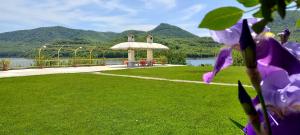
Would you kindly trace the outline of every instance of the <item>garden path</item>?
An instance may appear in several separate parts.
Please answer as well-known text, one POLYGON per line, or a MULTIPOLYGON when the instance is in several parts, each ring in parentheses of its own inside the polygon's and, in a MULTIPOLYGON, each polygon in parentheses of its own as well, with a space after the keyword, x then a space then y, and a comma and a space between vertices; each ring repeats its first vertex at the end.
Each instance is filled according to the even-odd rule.
MULTIPOLYGON (((232 83, 226 83, 212 82, 209 84, 206 83, 202 81, 197 81, 185 80, 169 79, 164 78, 150 77, 141 76, 127 75, 114 74, 98 72, 94 72, 94 74, 110 76, 122 77, 135 78, 140 79, 153 80, 157 80, 173 82, 191 83, 200 84, 214 85, 225 86, 232 86, 236 87, 239 85, 232 83)), ((252 86, 248 85, 244 85, 242 86, 252 88, 252 86)))

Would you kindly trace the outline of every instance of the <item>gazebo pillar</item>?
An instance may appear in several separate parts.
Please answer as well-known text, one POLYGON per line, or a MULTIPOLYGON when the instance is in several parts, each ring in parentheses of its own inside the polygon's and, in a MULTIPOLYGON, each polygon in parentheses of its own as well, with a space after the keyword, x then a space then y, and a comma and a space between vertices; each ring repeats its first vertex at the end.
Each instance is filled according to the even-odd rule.
POLYGON ((131 49, 129 50, 128 51, 128 67, 134 67, 135 65, 135 51, 131 49))
POLYGON ((153 59, 153 50, 151 49, 147 49, 147 61, 152 61, 153 59))

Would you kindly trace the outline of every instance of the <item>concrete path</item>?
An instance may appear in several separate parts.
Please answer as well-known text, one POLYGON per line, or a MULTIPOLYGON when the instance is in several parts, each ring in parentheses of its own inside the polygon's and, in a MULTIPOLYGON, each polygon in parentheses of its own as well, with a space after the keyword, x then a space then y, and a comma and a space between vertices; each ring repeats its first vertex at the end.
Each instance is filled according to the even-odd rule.
POLYGON ((26 69, 14 70, 4 71, 0 71, 0 78, 13 77, 25 76, 42 75, 51 74, 70 73, 76 73, 89 72, 93 72, 109 70, 115 70, 126 69, 126 67, 124 66, 117 65, 115 66, 100 66, 82 67, 71 67, 53 68, 34 69, 26 69))
MULTIPOLYGON (((98 72, 94 72, 93 74, 103 75, 110 76, 122 77, 133 78, 141 79, 152 80, 157 80, 173 82, 191 83, 202 84, 211 85, 228 86, 232 86, 236 87, 238 86, 237 84, 229 83, 222 83, 212 82, 209 84, 206 83, 202 81, 195 81, 185 80, 169 79, 164 78, 148 77, 142 76, 126 75, 114 74, 98 72)), ((242 86, 252 88, 252 86, 248 85, 244 85, 242 86)))
MULTIPOLYGON (((0 71, 0 78, 14 77, 25 76, 41 75, 52 74, 71 73, 78 73, 91 72, 95 72, 113 70, 117 70, 126 69, 128 68, 124 65, 109 65, 105 66, 99 66, 81 67, 68 67, 52 68, 34 69, 26 69, 14 70, 4 71, 0 71)), ((183 66, 181 65, 172 65, 169 64, 165 65, 156 65, 153 67, 166 67, 179 66, 183 66)), ((139 68, 138 66, 137 68, 139 68)))
MULTIPOLYGON (((0 71, 0 78, 14 77, 25 76, 44 75, 51 74, 73 73, 81 73, 90 72, 94 74, 110 76, 123 77, 134 78, 152 80, 157 80, 175 82, 191 83, 202 84, 206 84, 205 82, 199 81, 182 80, 172 79, 161 78, 151 77, 140 76, 126 75, 104 73, 102 73, 100 71, 117 70, 127 69, 127 67, 123 65, 112 65, 108 66, 100 66, 80 67, 69 67, 53 68, 33 69, 22 69, 18 70, 0 71)), ((211 85, 228 86, 232 86, 236 87, 237 85, 238 84, 226 83, 219 83, 213 82, 209 84, 211 85)), ((165 67, 184 66, 182 65, 173 65, 167 64, 169 65, 157 65, 153 67, 165 67)), ((248 85, 244 85, 244 87, 253 87, 248 85)), ((139 68, 141 67, 136 67, 139 68)))

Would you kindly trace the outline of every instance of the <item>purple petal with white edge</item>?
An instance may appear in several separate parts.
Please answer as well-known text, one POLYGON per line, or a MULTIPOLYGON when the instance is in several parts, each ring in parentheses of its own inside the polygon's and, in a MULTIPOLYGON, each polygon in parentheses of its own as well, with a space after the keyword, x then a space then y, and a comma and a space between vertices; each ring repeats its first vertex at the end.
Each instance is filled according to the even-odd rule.
POLYGON ((231 65, 232 65, 233 62, 231 52, 232 52, 232 48, 222 48, 219 54, 215 63, 214 68, 212 72, 205 73, 202 77, 204 82, 209 83, 213 80, 214 76, 221 70, 231 65))
MULTIPOLYGON (((242 21, 241 19, 238 23, 231 27, 225 30, 219 31, 210 31, 211 36, 213 39, 215 41, 219 43, 224 44, 229 46, 233 46, 239 44, 240 37, 242 28, 242 21)), ((248 23, 249 27, 250 27, 254 24, 258 22, 261 19, 253 18, 249 18, 247 19, 248 23)), ((256 34, 251 28, 251 34, 252 36, 256 36, 256 34)), ((266 32, 270 30, 270 29, 266 27, 264 31, 266 32)))
POLYGON ((261 64, 266 65, 271 65, 276 67, 281 68, 287 71, 289 75, 296 74, 300 73, 300 61, 286 49, 278 42, 275 39, 271 38, 266 38, 260 40, 256 48, 257 58, 257 59, 261 64))
POLYGON ((300 44, 296 42, 287 42, 283 44, 284 47, 298 59, 300 59, 300 44))
MULTIPOLYGON (((292 113, 286 116, 282 119, 278 118, 275 116, 274 116, 278 123, 278 125, 274 124, 271 125, 272 135, 299 135, 300 131, 299 124, 300 126, 300 113, 292 113)), ((257 135, 254 130, 254 129, 250 123, 248 123, 244 129, 244 131, 246 134, 247 135, 257 135)))
MULTIPOLYGON (((270 105, 275 106, 280 109, 281 109, 282 112, 295 112, 295 111, 299 112, 300 110, 295 110, 294 106, 300 106, 300 74, 294 74, 290 76, 288 74, 285 70, 281 69, 273 72, 264 78, 261 84, 262 89, 262 93, 266 102, 266 104, 270 105)), ((267 68, 275 68, 277 67, 269 66, 267 68)))
MULTIPOLYGON (((298 135, 300 132, 300 127, 299 129, 300 121, 300 113, 289 113, 289 114, 284 116, 284 118, 281 118, 275 114, 268 113, 271 124, 272 135, 298 135)), ((256 134, 253 127, 250 123, 248 123, 243 130, 246 135, 256 135, 256 134)), ((263 117, 262 113, 260 109, 258 109, 258 113, 260 118, 261 123, 263 121, 263 117)), ((254 105, 258 105, 258 99, 256 96, 252 101, 254 105)))

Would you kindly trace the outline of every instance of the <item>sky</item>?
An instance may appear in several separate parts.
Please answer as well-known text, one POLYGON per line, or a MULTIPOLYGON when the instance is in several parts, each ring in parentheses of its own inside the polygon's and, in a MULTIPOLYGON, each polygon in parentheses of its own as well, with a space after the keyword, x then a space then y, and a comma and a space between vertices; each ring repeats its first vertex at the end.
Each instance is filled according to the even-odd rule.
POLYGON ((154 28, 161 23, 167 23, 178 26, 198 36, 209 36, 208 30, 204 29, 199 29, 198 26, 205 14, 214 9, 219 7, 230 6, 236 6, 245 9, 235 0, 0 0, 0 32, 4 32, 42 27, 55 26, 62 26, 70 28, 86 30, 120 32, 127 30, 139 30, 148 31, 154 28))

